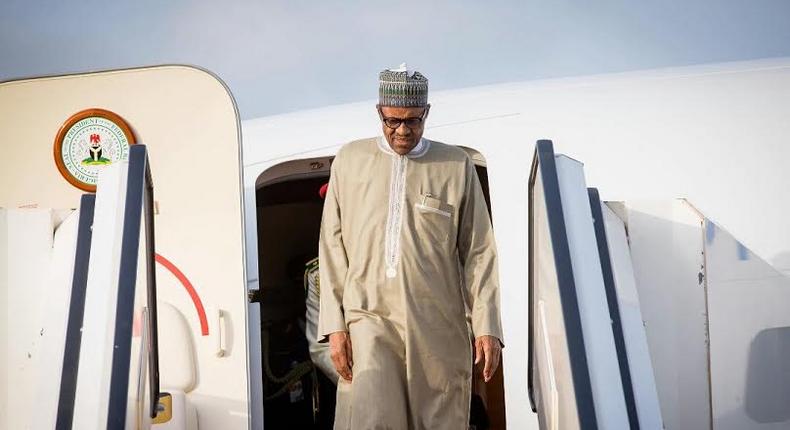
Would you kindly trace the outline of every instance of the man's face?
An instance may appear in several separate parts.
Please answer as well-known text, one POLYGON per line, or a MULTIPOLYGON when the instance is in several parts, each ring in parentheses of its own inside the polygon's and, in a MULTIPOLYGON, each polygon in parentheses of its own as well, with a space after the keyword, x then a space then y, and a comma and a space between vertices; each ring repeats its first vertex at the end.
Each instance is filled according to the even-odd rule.
POLYGON ((400 107, 378 106, 380 114, 382 118, 382 127, 383 133, 389 145, 394 151, 400 155, 404 155, 411 151, 418 143, 422 136, 425 122, 430 105, 423 107, 400 107), (392 128, 385 124, 385 119, 396 119, 403 120, 396 128, 392 128), (419 117, 422 120, 414 120, 419 117))

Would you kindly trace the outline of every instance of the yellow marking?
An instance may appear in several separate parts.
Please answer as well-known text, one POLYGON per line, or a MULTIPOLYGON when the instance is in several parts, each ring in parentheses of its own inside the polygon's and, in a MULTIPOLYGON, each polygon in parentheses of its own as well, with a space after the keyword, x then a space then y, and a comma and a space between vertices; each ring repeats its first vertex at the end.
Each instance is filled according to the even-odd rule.
POLYGON ((155 417, 152 422, 152 424, 163 424, 169 422, 172 418, 172 396, 168 393, 161 393, 157 406, 157 413, 155 417))

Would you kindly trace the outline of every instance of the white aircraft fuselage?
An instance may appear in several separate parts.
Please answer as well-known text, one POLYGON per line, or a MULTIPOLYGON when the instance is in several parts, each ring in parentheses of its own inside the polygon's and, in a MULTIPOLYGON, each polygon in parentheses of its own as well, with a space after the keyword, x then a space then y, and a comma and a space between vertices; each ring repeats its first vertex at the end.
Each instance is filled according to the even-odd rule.
MULTIPOLYGON (((28 142, 24 145, 6 145, 9 155, 0 167, 3 183, 0 207, 77 208, 80 192, 63 181, 52 164, 51 143, 60 124, 75 111, 92 107, 108 108, 124 117, 149 150, 157 203, 157 235, 159 299, 175 309, 192 335, 190 371, 173 383, 196 408, 199 428, 262 428, 265 416, 261 324, 269 317, 250 296, 285 279, 286 260, 264 259, 262 253, 288 249, 293 255, 309 250, 313 229, 286 230, 290 222, 315 227, 316 203, 292 201, 271 206, 264 188, 327 179, 330 160, 345 142, 382 134, 374 100, 240 121, 230 93, 217 77, 189 66, 167 66, 0 83, 0 142, 28 142)), ((505 421, 510 429, 539 428, 527 393, 528 261, 528 184, 536 140, 552 139, 556 150, 584 161, 588 186, 600 188, 602 201, 686 198, 763 259, 790 274, 790 226, 784 221, 790 209, 790 194, 782 192, 790 177, 784 161, 790 159, 790 59, 777 59, 504 84, 430 93, 425 138, 464 147, 485 172, 499 259, 502 318, 504 333, 502 380, 505 421)), ((0 416, 9 416, 7 425, 27 424, 35 405, 35 393, 49 390, 37 375, 46 364, 10 357, 3 367, 19 364, 27 371, 0 373, 0 384, 34 384, 27 397, 0 397, 0 416), (13 417, 1 412, 21 411, 13 417)), ((15 292, 2 304, 14 318, 29 318, 26 335, 33 336, 45 311, 15 312, 15 292)), ((22 274, 9 275, 9 292, 25 280, 22 274)), ((168 331, 160 326, 160 345, 168 342, 168 331)), ((8 343, 4 354, 27 348, 8 343)), ((26 296, 26 306, 35 306, 34 296, 26 296)), ((67 306, 55 312, 67 316, 67 306)), ((168 385, 162 368, 163 390, 168 385)), ((7 322, 0 332, 13 329, 7 322)))

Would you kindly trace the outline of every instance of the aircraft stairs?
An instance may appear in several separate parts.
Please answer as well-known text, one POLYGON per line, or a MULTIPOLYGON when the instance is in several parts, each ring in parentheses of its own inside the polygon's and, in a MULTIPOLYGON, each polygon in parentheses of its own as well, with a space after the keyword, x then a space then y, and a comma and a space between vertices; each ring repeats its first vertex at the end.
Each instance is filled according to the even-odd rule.
POLYGON ((596 189, 587 187, 582 163, 564 155, 554 153, 552 141, 538 141, 529 182, 529 393, 533 410, 538 413, 540 429, 790 429, 790 280, 757 256, 685 200, 604 202, 596 189))

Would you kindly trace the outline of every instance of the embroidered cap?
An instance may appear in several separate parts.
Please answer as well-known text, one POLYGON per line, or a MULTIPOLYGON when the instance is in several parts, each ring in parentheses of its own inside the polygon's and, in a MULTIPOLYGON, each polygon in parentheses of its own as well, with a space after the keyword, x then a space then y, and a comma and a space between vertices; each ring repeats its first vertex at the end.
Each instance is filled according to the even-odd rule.
POLYGON ((416 71, 409 70, 404 62, 398 69, 387 69, 379 73, 379 104, 383 106, 400 107, 422 107, 427 105, 428 87, 428 80, 423 75, 416 71))

